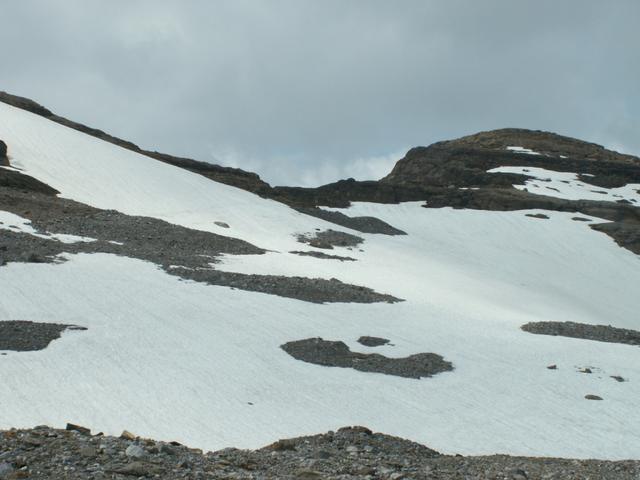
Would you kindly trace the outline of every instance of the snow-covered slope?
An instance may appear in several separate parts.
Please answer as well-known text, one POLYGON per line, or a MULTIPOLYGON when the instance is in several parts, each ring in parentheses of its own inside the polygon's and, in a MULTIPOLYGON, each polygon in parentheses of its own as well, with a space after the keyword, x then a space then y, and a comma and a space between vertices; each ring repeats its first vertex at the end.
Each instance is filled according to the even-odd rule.
MULTIPOLYGON (((578 457, 635 458, 640 457, 640 347, 530 334, 519 329, 530 321, 571 321, 638 329, 640 258, 566 213, 544 212, 550 219, 529 218, 524 212, 494 212, 422 208, 417 202, 397 205, 355 204, 346 213, 377 217, 408 233, 404 236, 366 235, 361 251, 336 249, 358 260, 350 263, 287 254, 301 247, 294 234, 336 226, 300 214, 280 204, 133 153, 0 103, 0 137, 9 145, 12 165, 59 190, 62 196, 101 208, 158 218, 184 226, 242 238, 272 252, 257 256, 227 257, 219 268, 231 271, 333 278, 369 287, 406 300, 396 304, 318 304, 181 280, 144 261, 104 254, 72 255, 62 264, 10 264, 0 267, 0 320, 20 319, 88 326, 85 332, 68 332, 43 351, 12 353, 0 357, 0 428, 50 423, 58 427, 69 421, 117 435, 124 428, 140 435, 176 440, 205 449, 260 446, 279 438, 321 432, 352 423, 419 441, 443 452, 468 454, 501 453, 578 457), (454 364, 455 371, 417 380, 298 362, 278 347, 283 343, 309 337, 342 340, 354 350, 400 357, 422 352, 436 352, 454 364), (370 349, 355 342, 361 334, 390 338, 391 345, 370 349), (585 401, 586 394, 600 395, 604 401, 585 401), (609 376, 618 374, 629 381, 619 384, 609 376), (221 229, 214 221, 228 222, 230 229, 221 229), (581 367, 591 367, 592 375, 578 372, 581 367)), ((4 214, 19 230, 28 231, 28 223, 4 214)))
POLYGON ((594 200, 615 202, 624 201, 640 206, 640 184, 628 184, 622 187, 614 188, 597 187, 593 185, 588 185, 581 181, 576 173, 552 171, 541 168, 526 167, 499 167, 491 170, 487 173, 513 173, 526 175, 534 177, 523 185, 513 185, 516 189, 527 190, 531 193, 571 200, 594 200))

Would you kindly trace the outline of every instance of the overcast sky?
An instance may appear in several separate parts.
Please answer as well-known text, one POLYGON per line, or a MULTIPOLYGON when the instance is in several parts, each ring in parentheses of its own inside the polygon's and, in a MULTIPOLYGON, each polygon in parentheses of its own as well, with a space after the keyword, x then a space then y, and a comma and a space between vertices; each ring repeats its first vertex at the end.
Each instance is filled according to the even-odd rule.
POLYGON ((148 148, 255 171, 272 184, 317 185, 342 178, 373 179, 383 176, 410 147, 506 126, 548 130, 593 141, 627 153, 640 155, 640 0, 559 0, 401 0, 201 0, 0 0, 0 90, 33 98, 59 114, 102 129, 148 148))

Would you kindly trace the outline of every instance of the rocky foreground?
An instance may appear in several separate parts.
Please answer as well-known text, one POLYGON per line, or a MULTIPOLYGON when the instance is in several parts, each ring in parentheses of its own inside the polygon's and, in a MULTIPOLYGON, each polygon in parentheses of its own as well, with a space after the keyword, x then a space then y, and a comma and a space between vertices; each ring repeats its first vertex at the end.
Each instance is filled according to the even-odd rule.
POLYGON ((371 431, 363 427, 349 427, 325 434, 278 441, 264 448, 252 451, 230 448, 215 452, 204 453, 200 450, 187 448, 175 442, 162 442, 139 438, 125 431, 120 437, 93 435, 86 429, 69 424, 66 430, 57 430, 44 426, 26 430, 12 430, 0 432, 0 479, 118 479, 141 478, 182 479, 250 479, 273 478, 296 479, 485 479, 640 479, 640 461, 613 461, 515 457, 500 455, 480 457, 468 457, 444 455, 416 443, 371 431))

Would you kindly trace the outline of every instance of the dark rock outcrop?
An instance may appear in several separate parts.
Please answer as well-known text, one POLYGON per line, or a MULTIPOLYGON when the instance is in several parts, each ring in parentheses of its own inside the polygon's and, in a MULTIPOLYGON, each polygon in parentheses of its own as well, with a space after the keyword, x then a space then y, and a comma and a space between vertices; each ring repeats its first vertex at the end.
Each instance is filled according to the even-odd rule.
POLYGON ((406 235, 406 233, 375 217, 365 216, 350 217, 341 212, 325 210, 317 207, 309 208, 300 207, 295 209, 299 212, 322 219, 341 226, 364 233, 391 235, 406 235))
POLYGON ((60 193, 57 190, 42 182, 32 177, 13 170, 11 170, 0 168, 0 187, 15 189, 25 192, 30 192, 41 193, 47 195, 56 195, 60 193))
POLYGON ((530 333, 555 336, 560 336, 604 342, 615 343, 640 346, 640 331, 613 327, 609 325, 595 325, 572 322, 549 322, 536 322, 528 323, 522 326, 522 330, 530 333))
POLYGON ((367 336, 362 336, 358 338, 358 343, 359 343, 365 346, 371 347, 375 347, 385 345, 389 343, 389 340, 384 338, 379 337, 367 336))
POLYGON ((315 248, 330 249, 334 247, 355 247, 362 243, 365 239, 345 232, 329 229, 323 231, 315 232, 311 234, 298 235, 297 240, 301 243, 305 243, 315 248))
POLYGON ((86 328, 72 325, 15 320, 7 320, 5 321, 0 321, 0 350, 17 351, 23 352, 30 351, 43 350, 53 341, 59 338, 62 333, 66 330, 86 330, 86 328))
POLYGON ((0 166, 5 166, 9 165, 9 163, 7 155, 7 146, 5 142, 1 140, 0 141, 0 166))
POLYGON ((328 341, 321 338, 310 338, 302 340, 294 341, 283 344, 281 348, 295 359, 322 366, 350 368, 364 372, 371 372, 417 379, 424 377, 429 377, 442 372, 454 370, 452 364, 439 355, 432 353, 421 353, 402 358, 389 358, 379 354, 368 354, 352 352, 344 342, 338 341, 328 341))

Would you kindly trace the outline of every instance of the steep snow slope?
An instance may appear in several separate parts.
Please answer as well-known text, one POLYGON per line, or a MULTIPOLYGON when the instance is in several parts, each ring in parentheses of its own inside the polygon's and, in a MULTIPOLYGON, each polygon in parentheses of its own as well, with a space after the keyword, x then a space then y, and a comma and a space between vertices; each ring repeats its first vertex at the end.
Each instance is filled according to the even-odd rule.
POLYGON ((289 222, 297 231, 304 232, 319 226, 325 227, 332 225, 298 213, 275 201, 263 200, 245 191, 209 180, 201 176, 110 144, 0 102, 0 135, 8 145, 11 165, 59 190, 62 196, 103 209, 114 209, 127 214, 155 217, 180 225, 248 240, 266 249, 295 248, 299 246, 289 234, 281 229, 283 222, 289 222), (216 225, 214 220, 230 224, 230 230, 216 225))
MULTIPOLYGON (((547 212, 548 220, 526 217, 523 212, 492 212, 422 208, 417 202, 398 205, 355 204, 348 214, 376 216, 409 233, 403 237, 364 235, 363 251, 337 251, 359 259, 351 263, 296 256, 285 252, 301 248, 292 234, 330 225, 275 203, 115 147, 0 103, 0 135, 9 145, 13 165, 58 189, 66 197, 103 208, 156 217, 183 225, 236 236, 273 251, 259 256, 227 257, 220 268, 243 272, 332 277, 391 293, 407 301, 397 304, 316 304, 179 280, 146 262, 108 255, 75 255, 60 265, 10 264, 0 268, 0 320, 21 319, 83 325, 89 330, 64 336, 44 350, 0 356, 0 428, 72 421, 116 435, 125 428, 141 435, 175 440, 208 449, 230 446, 255 447, 286 437, 356 424, 419 441, 439 450, 466 454, 496 453, 611 458, 640 457, 640 347, 528 334, 518 328, 526 322, 545 320, 606 324, 638 329, 640 258, 565 213, 547 212), (278 347, 284 342, 316 336, 345 342, 354 350, 399 357, 421 352, 437 352, 453 363, 456 370, 427 379, 415 380, 296 362, 278 347), (388 337, 392 345, 370 349, 355 342, 361 334, 388 337), (605 401, 585 401, 585 394, 599 394, 605 401), (227 221, 232 229, 218 229, 214 220, 227 221), (608 376, 619 374, 630 381, 619 383, 608 376), (592 366, 593 374, 578 373, 578 368, 592 366)), ((18 218, 5 216, 26 231, 29 227, 18 218)))

